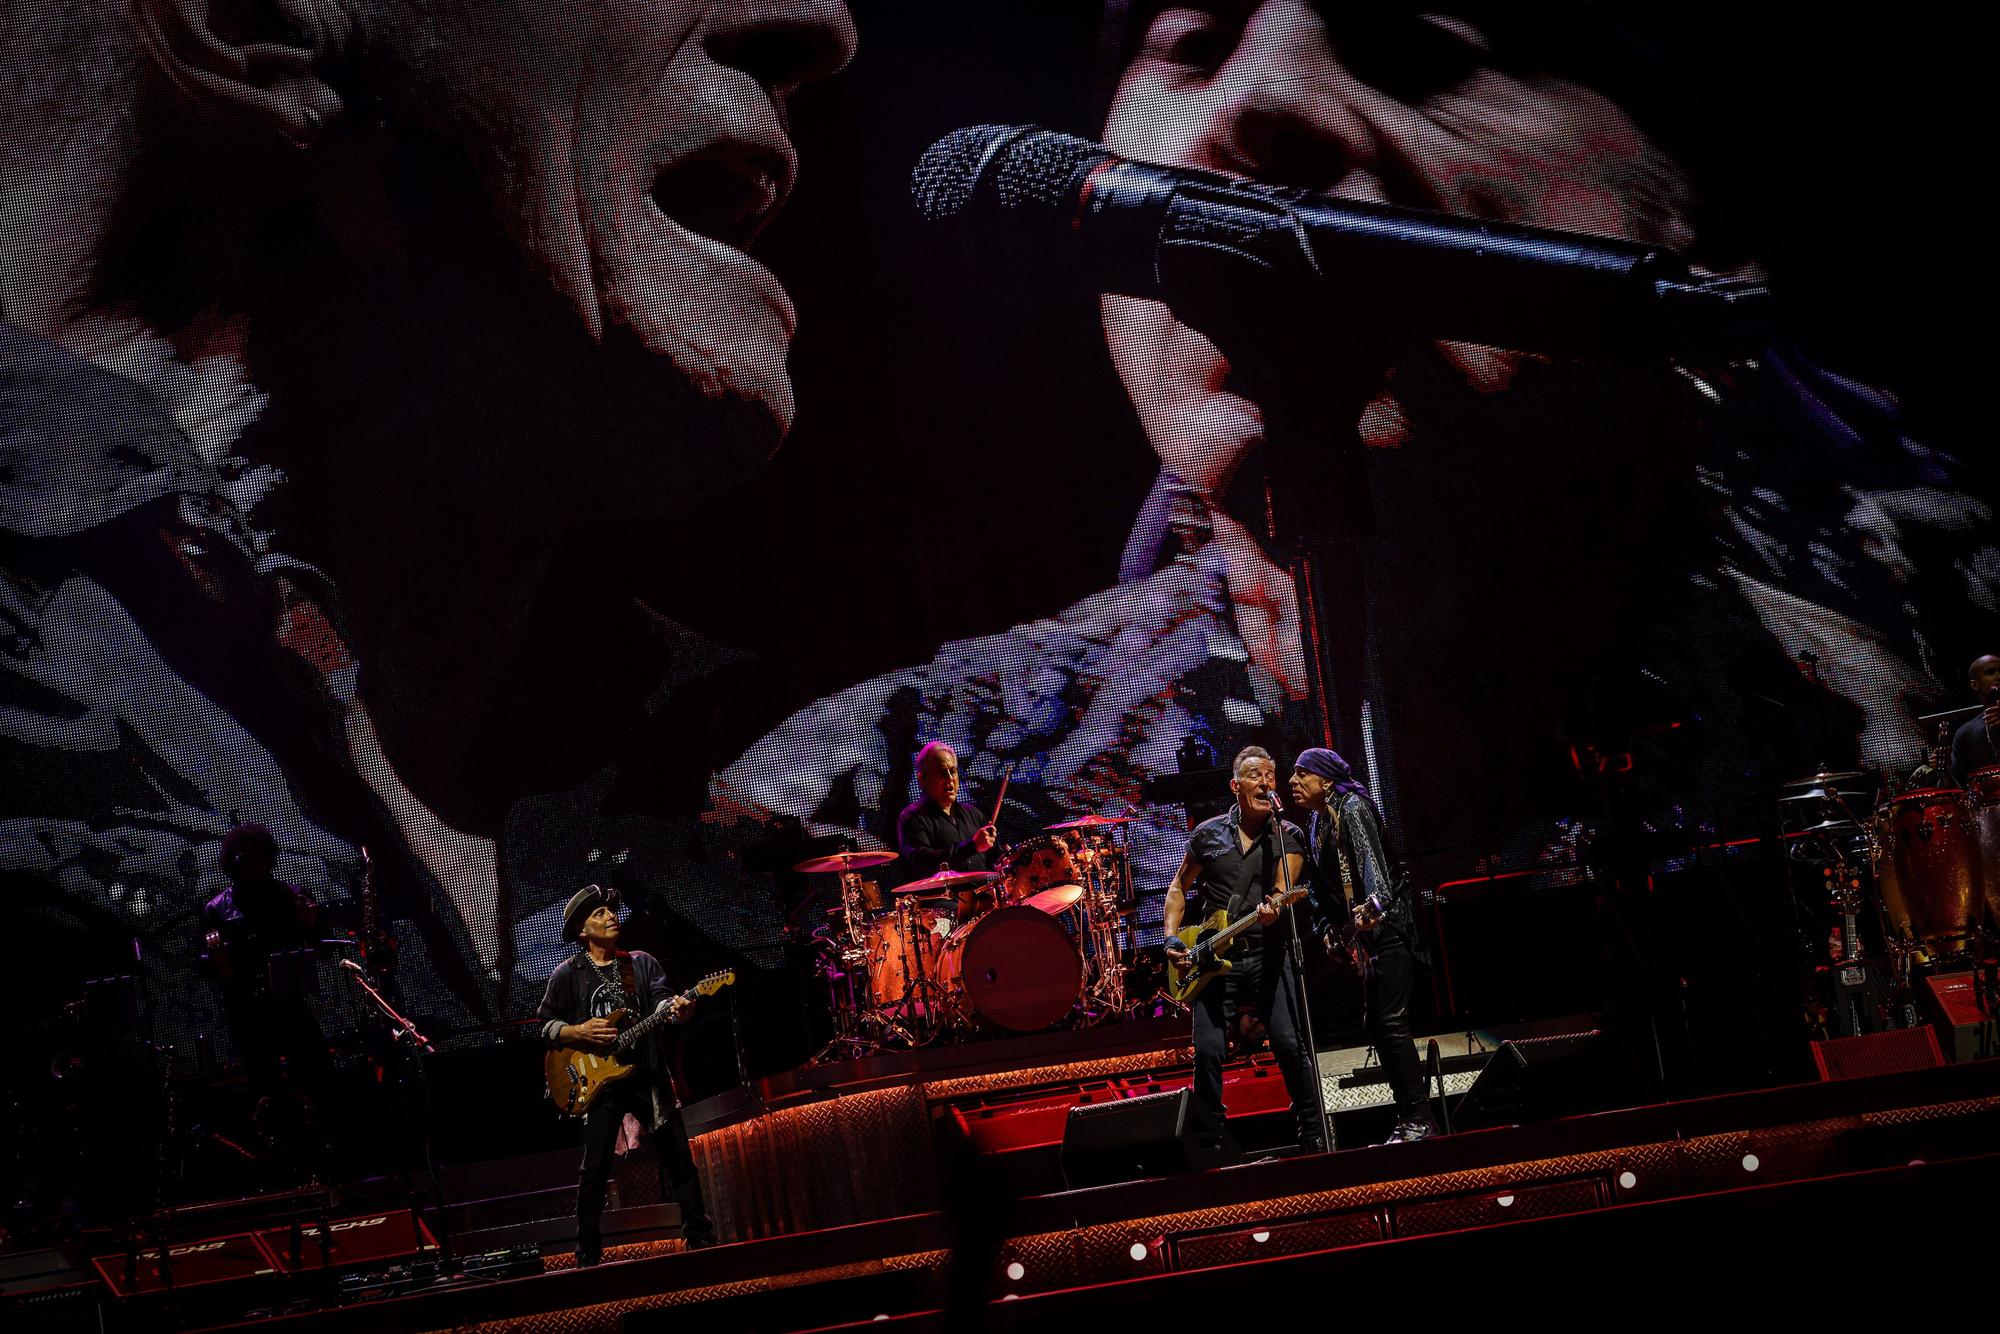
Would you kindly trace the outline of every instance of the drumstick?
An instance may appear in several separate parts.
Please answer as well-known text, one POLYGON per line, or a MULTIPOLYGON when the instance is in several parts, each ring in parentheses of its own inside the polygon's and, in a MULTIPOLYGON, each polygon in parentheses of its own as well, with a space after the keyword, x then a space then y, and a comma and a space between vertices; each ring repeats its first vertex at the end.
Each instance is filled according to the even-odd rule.
POLYGON ((995 803, 993 809, 989 814, 988 824, 997 825, 1000 810, 1004 803, 1013 765, 1010 761, 1003 769, 1003 773, 995 803))

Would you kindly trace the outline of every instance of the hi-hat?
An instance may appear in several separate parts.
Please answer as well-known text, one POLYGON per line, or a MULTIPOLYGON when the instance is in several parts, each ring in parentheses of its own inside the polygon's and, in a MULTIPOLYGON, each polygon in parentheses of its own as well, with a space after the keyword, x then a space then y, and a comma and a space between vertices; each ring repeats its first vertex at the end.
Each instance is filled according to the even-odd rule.
POLYGON ((1059 913, 1074 905, 1084 892, 1082 885, 1070 884, 1046 889, 1022 901, 1022 905, 1051 914, 1059 913))
POLYGON ((870 868, 890 863, 898 859, 898 853, 886 850, 859 852, 842 852, 808 860, 798 864, 792 868, 795 872, 808 874, 829 872, 843 874, 856 870, 870 868))
POLYGON ((1107 817, 1091 813, 1069 821, 1050 825, 1044 828, 1049 831, 1102 828, 1126 824, 1132 822, 1132 817, 1125 816, 1115 817, 1107 817))
POLYGON ((997 872, 958 872, 944 871, 922 880, 915 881, 897 888, 894 892, 902 894, 942 893, 995 882, 1001 878, 997 872))

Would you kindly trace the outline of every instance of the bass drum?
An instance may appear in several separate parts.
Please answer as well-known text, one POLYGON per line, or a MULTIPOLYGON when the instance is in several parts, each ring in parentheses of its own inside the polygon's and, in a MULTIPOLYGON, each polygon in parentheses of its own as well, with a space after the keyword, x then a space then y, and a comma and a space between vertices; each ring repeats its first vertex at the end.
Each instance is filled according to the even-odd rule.
POLYGON ((944 944, 936 975, 966 1022, 981 1020, 1008 1032, 1024 1033, 1047 1029, 1069 1016, 1080 996, 1083 969, 1076 945, 1055 918, 1036 909, 1017 905, 995 910, 958 929, 944 944))

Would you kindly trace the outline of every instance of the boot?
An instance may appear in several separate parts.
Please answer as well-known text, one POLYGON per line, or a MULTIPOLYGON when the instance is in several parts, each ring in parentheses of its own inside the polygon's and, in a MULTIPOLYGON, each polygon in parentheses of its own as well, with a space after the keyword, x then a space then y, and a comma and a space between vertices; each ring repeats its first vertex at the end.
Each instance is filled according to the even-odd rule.
POLYGON ((1399 1107, 1395 1127, 1384 1144, 1420 1142, 1438 1133, 1438 1128, 1427 1105, 1418 1104, 1413 1107, 1399 1107))

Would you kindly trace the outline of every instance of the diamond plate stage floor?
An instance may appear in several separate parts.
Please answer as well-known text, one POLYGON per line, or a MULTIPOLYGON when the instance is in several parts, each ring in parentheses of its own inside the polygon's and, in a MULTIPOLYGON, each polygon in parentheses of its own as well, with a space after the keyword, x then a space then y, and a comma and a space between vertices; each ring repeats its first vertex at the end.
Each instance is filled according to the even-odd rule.
MULTIPOLYGON (((1943 1224, 1950 1200, 1985 1201, 2000 1178, 2000 1060, 1991 1060, 1642 1107, 1308 1157, 1283 1157, 1087 1189, 1019 1194, 989 1154, 933 1154, 923 1136, 956 1124, 970 1099, 1048 1089, 1046 1071, 1071 1071, 1072 1092, 1173 1066, 1178 1033, 1139 1034, 1129 1026, 1120 1051, 1088 1050, 1071 1035, 1049 1035, 1042 1060, 999 1071, 966 1048, 805 1071, 759 1085, 756 1102, 696 1107, 698 1156, 735 1232, 810 1217, 828 1220, 692 1254, 670 1241, 611 1253, 623 1262, 577 1272, 555 1258, 542 1276, 452 1284, 258 1322, 267 1330, 385 1334, 447 1328, 570 1333, 680 1329, 692 1318, 739 1330, 801 1330, 890 1317, 924 1328, 1082 1321, 1168 1301, 1186 1315, 1242 1302, 1246 1285, 1296 1279, 1340 1283, 1342 1312, 1377 1309, 1391 1291, 1436 1313, 1474 1296, 1469 1283, 1507 1265, 1534 1269, 1550 1293, 1606 1286, 1627 1270, 1668 1302, 1691 1291, 1678 1275, 1696 1252, 1720 1275, 1754 1253, 1772 1274, 1805 1282, 1841 1253, 1828 1228, 1920 1227, 1927 1267, 1973 1245, 1975 1230, 1943 1224), (905 1212, 837 1222, 838 1212, 907 1205, 905 1212)), ((1949 1295, 1943 1270, 1930 1294, 1949 1295)))

